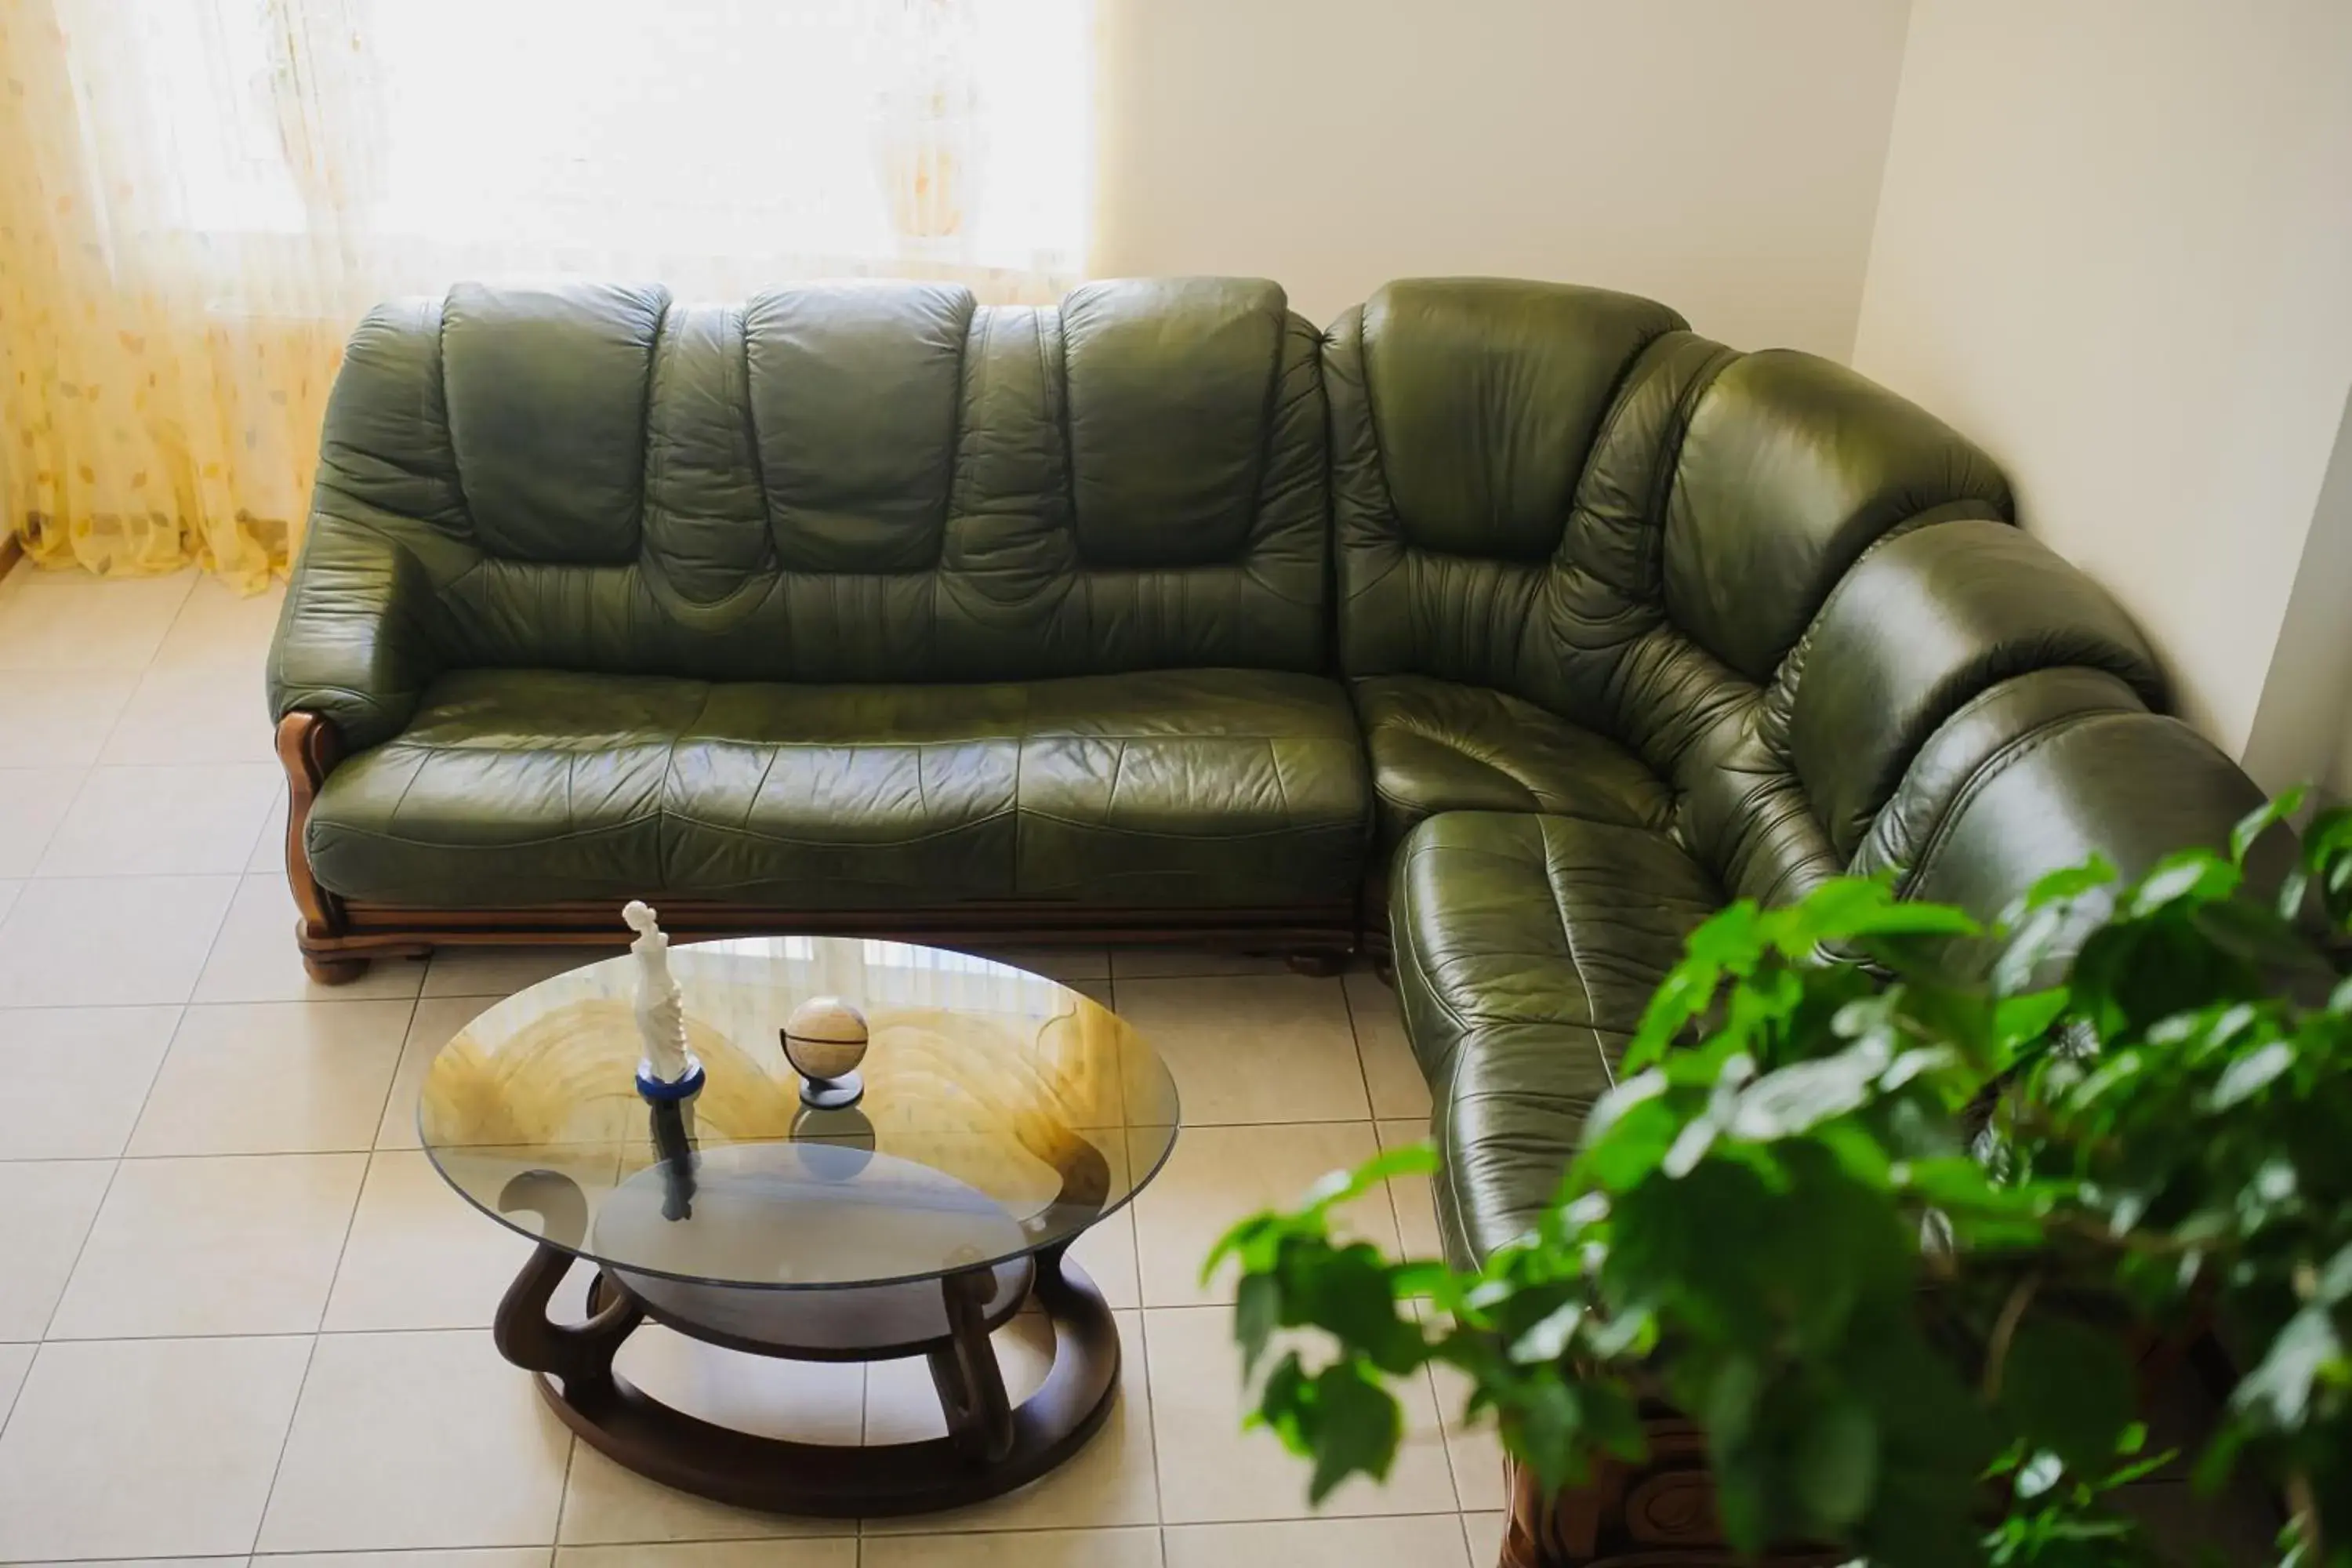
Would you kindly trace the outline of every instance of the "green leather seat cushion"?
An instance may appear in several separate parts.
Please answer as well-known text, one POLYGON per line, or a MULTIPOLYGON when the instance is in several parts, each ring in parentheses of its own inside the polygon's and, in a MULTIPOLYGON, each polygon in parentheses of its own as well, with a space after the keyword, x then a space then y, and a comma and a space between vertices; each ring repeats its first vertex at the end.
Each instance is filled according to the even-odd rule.
POLYGON ((814 909, 1082 900, 1097 908, 1295 907, 1349 900, 1364 864, 1370 792, 1352 713, 1339 686, 1307 675, 1236 669, 1148 672, 1024 683, 861 686, 701 682, 638 677, 472 668, 448 673, 428 687, 404 731, 331 773, 308 824, 309 850, 320 882, 343 897, 390 904, 496 907, 666 893, 814 909))
POLYGON ((1724 902, 1715 880, 1664 834, 1646 828, 1547 815, 1455 811, 1423 822, 1402 845, 1392 868, 1390 913, 1397 988, 1413 1048, 1433 1089, 1433 1131, 1444 1154, 1436 1201, 1449 1254, 1465 1265, 1521 1234, 1554 1194, 1592 1103, 1613 1084, 1614 1068, 1654 987, 1679 957, 1686 934, 1724 902))
POLYGON ((1370 757, 1382 843, 1393 845, 1425 817, 1454 810, 1539 812, 1622 825, 1662 827, 1671 816, 1672 795, 1668 786, 1626 748, 1519 698, 1490 689, 1412 675, 1358 679, 1350 684, 1370 757))

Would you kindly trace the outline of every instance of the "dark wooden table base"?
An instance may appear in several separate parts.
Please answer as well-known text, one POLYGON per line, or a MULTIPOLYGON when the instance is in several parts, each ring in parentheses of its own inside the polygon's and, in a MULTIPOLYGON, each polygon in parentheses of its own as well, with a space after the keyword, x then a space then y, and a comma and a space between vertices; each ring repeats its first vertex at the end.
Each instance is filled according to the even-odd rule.
POLYGON ((591 1284, 588 1319, 574 1325, 551 1321, 546 1308, 574 1258, 564 1249, 542 1244, 506 1294, 494 1326, 496 1343, 506 1359, 536 1373, 543 1396, 571 1428, 613 1460, 668 1486, 741 1507, 815 1517, 883 1517, 958 1507, 1001 1494, 1037 1479, 1076 1453, 1108 1416, 1116 1391, 1120 1346, 1114 1320, 1099 1291, 1079 1266, 1058 1250, 1003 1266, 904 1286, 784 1291, 702 1286, 605 1269, 591 1284), (802 1361, 876 1361, 919 1354, 927 1357, 948 1424, 945 1437, 866 1447, 799 1443, 755 1436, 709 1423, 662 1403, 614 1372, 614 1357, 629 1334, 648 1318, 686 1334, 738 1351, 802 1361), (989 1334, 1032 1300, 1048 1315, 1055 1331, 1055 1361, 1043 1384, 1017 1405, 1010 1404, 989 1334))

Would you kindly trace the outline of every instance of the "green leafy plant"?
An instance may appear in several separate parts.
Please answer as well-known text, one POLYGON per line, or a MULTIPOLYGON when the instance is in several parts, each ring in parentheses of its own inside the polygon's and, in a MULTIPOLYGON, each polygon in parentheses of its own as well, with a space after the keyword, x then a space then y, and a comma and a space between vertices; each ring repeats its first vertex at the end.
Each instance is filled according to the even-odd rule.
POLYGON ((2136 1368, 2143 1354, 2213 1332, 2244 1370, 2195 1476, 2210 1489, 2242 1468, 2276 1487, 2293 1515, 2280 1551, 2304 1568, 2352 1562, 2352 982, 2340 981, 2332 944, 2352 925, 2352 813, 2320 815, 2284 889, 2259 898, 2243 869, 2249 846, 2297 803, 2291 796, 2239 826, 2230 854, 2182 851, 2128 885, 2096 863, 2049 876, 1990 929, 1953 907, 1899 901, 1881 881, 1837 879, 1785 909, 1735 903, 1702 925, 1648 1005, 1614 1089, 1595 1108, 1557 1197, 1530 1233, 1466 1272, 1339 1237, 1335 1211, 1391 1177, 1435 1168, 1427 1147, 1390 1153, 1227 1234, 1209 1262, 1239 1261, 1236 1325, 1263 1423, 1311 1461, 1316 1500, 1353 1473, 1384 1476, 1401 1436, 1392 1383, 1441 1362, 1467 1377, 1470 1405, 1548 1489, 1577 1485, 1603 1457, 1640 1458, 1643 1401, 1663 1397, 1703 1426, 1727 1538, 1748 1552, 1788 1542, 1845 1548, 1889 1568, 2147 1561, 2110 1493, 2168 1458, 2147 1450, 2136 1368))

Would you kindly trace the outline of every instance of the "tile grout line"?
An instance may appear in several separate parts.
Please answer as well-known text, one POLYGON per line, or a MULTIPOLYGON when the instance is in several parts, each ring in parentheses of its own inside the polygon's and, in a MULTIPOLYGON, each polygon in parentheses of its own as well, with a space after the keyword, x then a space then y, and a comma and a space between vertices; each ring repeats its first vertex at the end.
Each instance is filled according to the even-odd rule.
MULTIPOLYGON (((320 1334, 313 1331, 310 1335, 302 1375, 298 1381, 294 1401, 290 1406, 278 1451, 273 1462, 271 1477, 255 1521, 249 1556, 257 1551, 259 1542, 282 1471, 284 1458, 290 1447, 291 1436, 298 1419, 310 1371, 314 1367, 320 1334)), ((341 1261, 339 1250, 338 1269, 341 1261)), ((324 1309, 322 1304, 321 1318, 323 1321, 324 1309)))
POLYGON ((129 714, 131 706, 149 675, 161 668, 162 650, 192 601, 199 572, 191 579, 142 663, 138 668, 138 677, 99 744, 92 765, 100 765, 129 714))
POLYGON ((583 1439, 575 1433, 567 1431, 568 1443, 562 1481, 558 1490, 556 1516, 551 1529, 551 1539, 548 1547, 549 1562, 551 1566, 562 1543, 562 1533, 564 1518, 568 1514, 572 1480, 583 1439))
MULTIPOLYGON (((1370 1080, 1370 1077, 1363 1026, 1356 1012, 1353 998, 1342 978, 1342 996, 1349 1014, 1350 1032, 1356 1043, 1359 1068, 1364 1079, 1368 1103, 1371 1105, 1374 1121, 1415 1121, 1427 1123, 1433 1116, 1433 1101, 1431 1109, 1402 1116, 1384 1114, 1371 1090, 1370 1080)), ((1415 1059, 1412 1064, 1418 1072, 1421 1065, 1415 1059)))
MULTIPOLYGON (((1159 1435, 1160 1406, 1153 1393, 1150 1371, 1150 1310, 1139 1307, 1136 1314, 1137 1334, 1143 1356, 1142 1379, 1148 1410, 1144 1435, 1150 1447, 1154 1499, 1153 1519, 1158 1531, 1163 1562, 1165 1554, 1167 1501, 1162 1447, 1159 1435)), ((1142 1296, 1139 1282, 1139 1300, 1142 1296)))
POLYGON ((54 767, 7 768, 0 772, 40 772, 72 773, 74 776, 70 794, 67 798, 64 810, 60 811, 37 846, 32 849, 29 862, 21 876, 10 878, 28 884, 37 879, 39 867, 58 832, 61 828, 96 765, 92 763, 85 766, 64 765, 54 767))
MULTIPOLYGON (((339 1245, 334 1267, 330 1272, 327 1292, 320 1301, 318 1321, 311 1331, 302 1375, 299 1379, 263 1501, 255 1522, 248 1555, 258 1552, 261 1538, 282 1472, 284 1458, 288 1453, 321 1339, 335 1285, 340 1279, 359 1210, 373 1167, 373 1149, 363 1158, 359 1184, 354 1192, 343 1236, 339 1245)), ((383 1102, 380 1100, 377 1122, 379 1126, 393 1087, 388 1083, 383 1102)), ((415 1004, 412 1000, 408 1022, 403 1024, 403 1041, 414 1017, 415 1004)), ((398 1058, 395 1054, 393 1079, 397 1081, 398 1058)))
MULTIPOLYGON (((99 1202, 65 1274, 57 1297, 44 1323, 40 1342, 44 1345, 49 1342, 55 1321, 85 1255, 90 1239, 95 1233, 121 1170, 122 1156, 118 1153, 113 1162, 99 1202)), ((183 1003, 161 1053, 157 1057, 156 1065, 124 1136, 123 1145, 126 1150, 151 1102, 155 1084, 160 1081, 163 1065, 185 1022, 186 1005, 183 1003)), ((5 1429, 0 1429, 0 1436, 5 1436, 5 1429)))
MULTIPOLYGON (((246 873, 241 868, 249 864, 253 846, 248 844, 244 858, 240 863, 239 880, 224 907, 221 918, 191 984, 189 1005, 194 1005, 194 994, 202 989, 204 981, 220 950, 220 944, 226 936, 229 918, 236 906, 246 873)), ((263 823, 265 830, 268 818, 268 813, 265 810, 263 823)))
MULTIPOLYGON (((341 1272, 348 1256, 349 1243, 356 1230, 357 1216, 374 1171, 375 1152, 373 1142, 375 1133, 379 1132, 398 1083, 399 1065, 415 1017, 416 1003, 412 999, 401 1027, 402 1047, 393 1054, 393 1068, 371 1126, 371 1148, 363 1153, 360 1184, 354 1194, 352 1210, 333 1268, 329 1277, 327 1294, 320 1306, 319 1323, 313 1333, 323 1334, 341 1272)), ((329 1157, 358 1152, 336 1152, 329 1157)))
MULTIPOLYGON (((25 1373, 5 1412, 0 1412, 0 1439, 4 1439, 16 1405, 21 1403, 25 1387, 28 1385, 43 1350, 50 1342, 49 1333, 84 1256, 121 1169, 121 1159, 119 1154, 112 1162, 104 1187, 64 1276, 27 1363, 25 1373)), ((144 1113, 156 1082, 160 1078, 163 1063, 184 1019, 185 1008, 184 1004, 162 1050, 157 1056, 156 1066, 131 1122, 132 1132, 144 1113)), ((126 1131, 123 1143, 127 1147, 131 1131, 126 1131)))
POLYGON ((4 1437, 16 1404, 21 1402, 25 1386, 30 1382, 34 1363, 37 1358, 43 1342, 35 1341, 29 1344, 24 1373, 12 1391, 5 1407, 0 1409, 0 1437, 4 1437))
MULTIPOLYGON (((1136 1327, 1139 1382, 1144 1394, 1145 1410, 1141 1434, 1150 1448, 1153 1487, 1153 1523, 1155 1546, 1163 1568, 1166 1561, 1166 1490, 1159 1431, 1160 1405, 1150 1378, 1149 1311, 1141 1260, 1141 1225, 1139 1219, 1139 1191, 1131 1193, 1125 1205, 1136 1284, 1136 1327)), ((1134 1130, 1130 1114, 1129 1126, 1121 1141, 1128 1178, 1131 1183, 1135 1173, 1134 1130)), ((1107 953, 1107 968, 1111 973, 1105 983, 1109 991, 1113 1014, 1118 1015, 1118 984, 1116 975, 1116 952, 1107 953)), ((1181 1139, 1181 1121, 1173 1136, 1181 1139)), ((1164 1162, 1155 1178, 1167 1173, 1164 1162)))

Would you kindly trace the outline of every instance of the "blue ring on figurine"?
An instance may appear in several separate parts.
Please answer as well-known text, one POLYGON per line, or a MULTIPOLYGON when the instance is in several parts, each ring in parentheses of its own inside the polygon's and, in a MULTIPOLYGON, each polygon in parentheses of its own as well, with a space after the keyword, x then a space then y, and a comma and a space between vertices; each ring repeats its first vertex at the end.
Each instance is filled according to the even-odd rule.
POLYGON ((648 1065, 641 1061, 635 1076, 635 1084, 640 1096, 649 1101, 658 1103, 673 1103, 690 1098, 704 1087, 706 1073, 700 1063, 695 1061, 685 1075, 675 1080, 664 1080, 653 1075, 648 1065))

